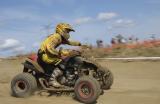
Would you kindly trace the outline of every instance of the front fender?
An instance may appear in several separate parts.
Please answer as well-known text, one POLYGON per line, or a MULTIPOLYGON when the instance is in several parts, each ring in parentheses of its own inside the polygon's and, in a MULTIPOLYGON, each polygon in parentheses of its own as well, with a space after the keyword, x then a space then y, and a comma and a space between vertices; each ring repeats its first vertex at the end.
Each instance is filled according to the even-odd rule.
POLYGON ((81 58, 81 60, 85 63, 83 64, 90 65, 96 69, 101 69, 102 68, 100 64, 93 58, 81 58))

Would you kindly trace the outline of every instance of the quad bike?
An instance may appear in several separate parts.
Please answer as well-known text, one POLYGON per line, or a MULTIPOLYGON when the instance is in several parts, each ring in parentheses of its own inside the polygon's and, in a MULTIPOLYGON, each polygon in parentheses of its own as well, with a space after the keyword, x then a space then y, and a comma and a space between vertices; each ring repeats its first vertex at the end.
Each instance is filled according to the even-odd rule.
MULTIPOLYGON (((55 92, 74 92, 77 100, 84 103, 94 103, 98 98, 103 91, 110 88, 113 82, 113 76, 110 70, 104 68, 97 63, 93 60, 82 56, 82 52, 74 50, 70 50, 69 52, 69 56, 62 57, 63 61, 63 62, 53 67, 55 68, 57 67, 64 71, 63 75, 58 78, 58 82, 65 87, 60 88, 56 88, 49 85, 49 82, 50 74, 49 74, 45 72, 45 68, 38 64, 36 55, 27 58, 23 64, 24 66, 23 73, 21 73, 14 77, 11 82, 11 90, 13 95, 17 97, 26 97, 32 94, 40 87, 44 90, 55 92)), ((61 48, 60 51, 62 50, 61 48)))

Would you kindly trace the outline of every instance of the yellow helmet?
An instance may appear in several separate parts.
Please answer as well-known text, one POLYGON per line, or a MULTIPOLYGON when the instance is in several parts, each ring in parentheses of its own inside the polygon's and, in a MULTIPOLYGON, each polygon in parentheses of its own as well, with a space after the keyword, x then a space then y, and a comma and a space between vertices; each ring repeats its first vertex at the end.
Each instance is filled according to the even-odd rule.
POLYGON ((74 31, 72 32, 76 31, 71 27, 72 26, 66 23, 59 23, 56 27, 56 31, 55 29, 56 33, 57 33, 61 35, 63 37, 68 40, 70 36, 69 33, 70 31, 74 31))

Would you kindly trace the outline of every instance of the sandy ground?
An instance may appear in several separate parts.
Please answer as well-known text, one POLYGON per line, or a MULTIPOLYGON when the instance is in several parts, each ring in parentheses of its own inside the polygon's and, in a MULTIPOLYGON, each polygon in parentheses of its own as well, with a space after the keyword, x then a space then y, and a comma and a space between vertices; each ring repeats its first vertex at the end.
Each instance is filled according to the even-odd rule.
MULTIPOLYGON (((97 99, 97 104, 160 104, 160 62, 119 62, 107 61, 106 61, 99 62, 103 65, 106 65, 111 69, 113 73, 115 78, 114 83, 111 89, 106 91, 105 91, 104 95, 100 96, 98 100, 97 99)), ((10 82, 13 77, 17 74, 21 72, 22 66, 21 64, 22 60, 0 60, 0 104, 80 104, 70 96, 63 95, 61 96, 57 96, 53 95, 48 97, 46 93, 41 96, 39 94, 35 94, 35 95, 28 98, 16 98, 11 96, 10 93, 10 82)))

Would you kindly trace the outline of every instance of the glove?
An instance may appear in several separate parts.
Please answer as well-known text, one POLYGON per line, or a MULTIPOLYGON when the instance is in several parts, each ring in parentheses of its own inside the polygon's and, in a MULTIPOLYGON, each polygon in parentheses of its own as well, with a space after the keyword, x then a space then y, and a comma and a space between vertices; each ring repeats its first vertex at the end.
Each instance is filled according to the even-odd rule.
POLYGON ((62 60, 66 59, 69 55, 70 57, 70 51, 68 50, 64 50, 64 49, 60 51, 60 56, 62 60))

